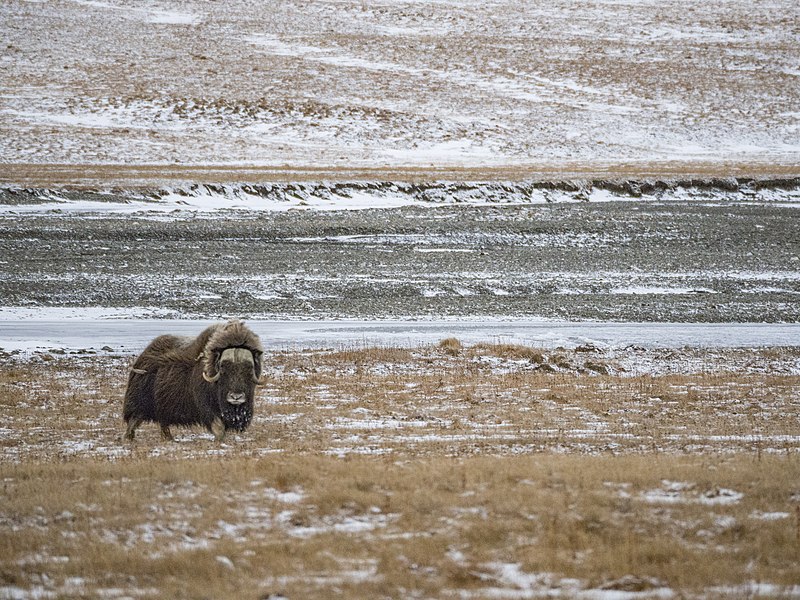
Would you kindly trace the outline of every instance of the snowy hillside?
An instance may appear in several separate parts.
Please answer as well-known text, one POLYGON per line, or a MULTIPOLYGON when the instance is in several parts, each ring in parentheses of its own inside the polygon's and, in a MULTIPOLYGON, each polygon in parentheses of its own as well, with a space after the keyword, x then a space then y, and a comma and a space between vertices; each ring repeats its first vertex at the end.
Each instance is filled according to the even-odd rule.
POLYGON ((797 5, 791 1, 705 3, 634 0, 579 3, 568 0, 549 2, 386 1, 245 2, 70 0, 46 1, 6 0, 0 6, 3 51, 0 57, 0 163, 238 164, 299 167, 313 165, 358 167, 535 165, 659 163, 792 166, 800 160, 800 53, 797 5))

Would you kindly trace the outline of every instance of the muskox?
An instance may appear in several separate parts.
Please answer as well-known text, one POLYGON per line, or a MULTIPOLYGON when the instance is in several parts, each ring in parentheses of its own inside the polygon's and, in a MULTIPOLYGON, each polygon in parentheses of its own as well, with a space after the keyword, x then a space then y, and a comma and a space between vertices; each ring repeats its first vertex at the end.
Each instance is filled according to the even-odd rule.
POLYGON ((169 427, 202 425, 221 442, 228 430, 244 431, 252 421, 255 387, 261 378, 263 348, 257 335, 237 319, 226 323, 211 326, 194 339, 168 335, 159 336, 150 343, 136 360, 129 374, 123 409, 123 417, 127 424, 125 439, 133 440, 138 426, 147 421, 159 423, 163 439, 173 440, 169 427))

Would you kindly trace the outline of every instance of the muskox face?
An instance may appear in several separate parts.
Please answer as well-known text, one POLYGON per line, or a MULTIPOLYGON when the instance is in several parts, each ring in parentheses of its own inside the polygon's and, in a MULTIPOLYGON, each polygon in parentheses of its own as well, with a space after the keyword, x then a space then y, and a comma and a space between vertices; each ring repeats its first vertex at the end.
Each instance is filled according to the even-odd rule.
POLYGON ((245 348, 229 348, 224 350, 216 356, 209 369, 203 372, 203 378, 214 386, 214 393, 223 421, 228 428, 243 430, 251 421, 255 387, 259 380, 261 372, 261 354, 245 348))

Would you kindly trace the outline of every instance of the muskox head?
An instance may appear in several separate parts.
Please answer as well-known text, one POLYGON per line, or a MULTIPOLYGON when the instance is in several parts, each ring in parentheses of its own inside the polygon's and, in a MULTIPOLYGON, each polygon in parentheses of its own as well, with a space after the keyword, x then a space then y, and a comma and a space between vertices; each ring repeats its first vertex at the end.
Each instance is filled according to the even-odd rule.
POLYGON ((202 372, 203 378, 212 386, 211 399, 218 407, 220 417, 226 429, 242 431, 248 427, 252 418, 255 387, 259 381, 261 373, 261 353, 247 348, 227 348, 213 355, 202 372))
POLYGON ((242 431, 249 425, 253 412, 253 402, 255 387, 261 377, 263 348, 257 336, 245 326, 243 322, 236 320, 213 328, 203 351, 197 360, 203 360, 202 377, 209 384, 205 391, 208 401, 216 404, 225 427, 242 431))
POLYGON ((232 405, 239 405, 248 400, 252 400, 255 387, 259 382, 261 374, 261 353, 247 348, 227 348, 219 352, 214 353, 207 362, 202 374, 205 381, 215 385, 220 402, 226 402, 232 405))

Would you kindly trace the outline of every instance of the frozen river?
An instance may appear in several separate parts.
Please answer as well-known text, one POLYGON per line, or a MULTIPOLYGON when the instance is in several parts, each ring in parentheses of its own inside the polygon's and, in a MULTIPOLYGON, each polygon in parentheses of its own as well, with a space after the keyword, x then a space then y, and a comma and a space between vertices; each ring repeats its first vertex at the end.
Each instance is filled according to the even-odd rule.
MULTIPOLYGON (((455 337, 465 343, 486 342, 514 343, 549 348, 561 346, 571 348, 585 344, 616 348, 634 345, 649 348, 680 348, 686 346, 716 348, 797 346, 800 342, 800 324, 758 324, 594 323, 519 321, 468 321, 446 320, 414 321, 316 321, 312 322, 255 320, 247 322, 260 336, 265 346, 271 350, 310 348, 343 348, 377 346, 413 346, 437 343, 446 338, 455 337)), ((155 336, 165 333, 194 336, 212 321, 104 319, 55 321, 41 320, 0 321, 0 349, 26 351, 51 349, 109 351, 134 354, 138 352, 155 336)))

